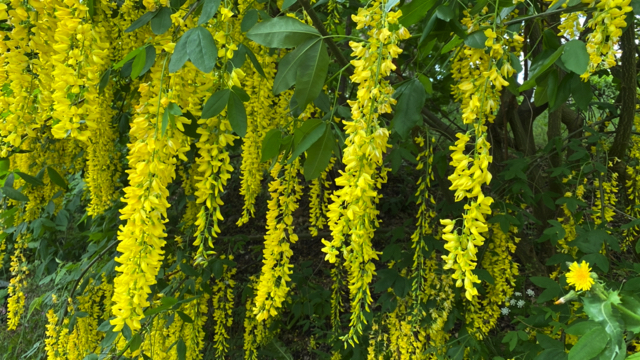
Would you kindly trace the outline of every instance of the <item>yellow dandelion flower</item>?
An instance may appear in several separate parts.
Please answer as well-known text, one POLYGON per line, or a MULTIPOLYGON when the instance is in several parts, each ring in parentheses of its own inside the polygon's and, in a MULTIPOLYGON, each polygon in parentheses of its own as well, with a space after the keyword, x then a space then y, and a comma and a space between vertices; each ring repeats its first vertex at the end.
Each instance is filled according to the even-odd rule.
POLYGON ((591 270, 588 263, 584 261, 580 265, 576 262, 570 265, 569 272, 566 276, 568 284, 574 286, 577 291, 590 290, 592 285, 594 284, 594 280, 591 276, 591 270))

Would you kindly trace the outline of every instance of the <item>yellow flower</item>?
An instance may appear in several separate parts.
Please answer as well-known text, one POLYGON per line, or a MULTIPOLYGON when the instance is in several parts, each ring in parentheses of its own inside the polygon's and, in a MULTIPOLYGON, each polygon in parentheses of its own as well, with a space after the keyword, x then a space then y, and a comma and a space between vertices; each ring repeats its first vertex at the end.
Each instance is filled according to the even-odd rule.
POLYGON ((589 268, 589 264, 584 261, 579 265, 576 261, 570 266, 569 271, 566 276, 568 284, 574 286, 577 291, 590 290, 592 285, 594 284, 594 280, 591 276, 591 268, 589 268))

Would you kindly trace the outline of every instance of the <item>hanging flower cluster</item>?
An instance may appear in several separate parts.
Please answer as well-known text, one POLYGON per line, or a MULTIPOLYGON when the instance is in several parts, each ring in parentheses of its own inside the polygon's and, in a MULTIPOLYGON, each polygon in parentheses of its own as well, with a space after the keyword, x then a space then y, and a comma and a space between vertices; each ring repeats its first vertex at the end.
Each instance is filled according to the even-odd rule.
MULTIPOLYGON (((483 31, 487 38, 484 49, 476 49, 465 45, 455 58, 452 68, 452 74, 457 84, 453 86, 453 94, 461 103, 463 122, 472 128, 467 134, 457 133, 458 139, 452 147, 451 164, 454 168, 454 172, 449 178, 452 184, 450 190, 455 191, 455 201, 467 200, 460 228, 457 219, 442 219, 441 224, 445 226, 442 238, 448 243, 444 246, 450 253, 442 257, 446 262, 444 269, 454 269, 453 277, 458 288, 464 286, 466 298, 471 301, 478 293, 474 283, 481 282, 472 271, 476 266, 478 248, 484 244, 485 238, 483 234, 489 230, 485 216, 491 213, 492 198, 483 193, 482 186, 489 183, 492 177, 488 169, 492 159, 488 139, 486 123, 493 121, 499 106, 500 92, 508 83, 505 79, 513 75, 515 71, 510 62, 509 53, 504 50, 523 40, 518 34, 510 34, 510 40, 505 31, 490 28, 483 31)), ((479 25, 476 18, 467 17, 465 21, 469 32, 475 31, 479 25)))
POLYGON ((618 52, 617 48, 622 31, 627 25, 626 20, 626 14, 633 11, 630 5, 630 0, 582 0, 582 2, 596 8, 585 27, 592 29, 594 30, 587 35, 587 48, 590 58, 588 70, 582 76, 583 80, 587 80, 594 72, 600 68, 609 68, 613 66, 617 63, 616 58, 618 52))
POLYGON ((332 241, 323 240, 326 259, 333 263, 337 260, 337 255, 344 250, 346 269, 348 273, 351 304, 351 320, 349 333, 343 338, 352 344, 356 339, 356 335, 361 333, 366 322, 364 313, 369 311, 369 305, 372 301, 368 286, 375 272, 375 266, 372 261, 378 259, 378 254, 371 245, 371 240, 378 222, 376 206, 378 195, 375 184, 384 178, 378 169, 382 164, 382 158, 388 147, 388 130, 380 125, 379 115, 391 112, 391 106, 396 102, 391 97, 393 89, 384 78, 397 68, 391 61, 403 51, 397 45, 398 41, 409 37, 409 33, 404 27, 397 25, 401 12, 386 12, 384 8, 387 1, 372 1, 367 8, 361 8, 353 17, 358 29, 367 28, 367 42, 349 42, 356 59, 351 62, 355 69, 351 78, 353 82, 358 84, 357 101, 350 101, 353 120, 344 122, 347 138, 345 142, 343 161, 345 168, 336 180, 336 185, 340 187, 331 197, 333 203, 329 206, 328 221, 333 237, 332 241), (345 237, 349 237, 349 242, 345 245, 345 237), (391 31, 393 25, 397 30, 391 31))

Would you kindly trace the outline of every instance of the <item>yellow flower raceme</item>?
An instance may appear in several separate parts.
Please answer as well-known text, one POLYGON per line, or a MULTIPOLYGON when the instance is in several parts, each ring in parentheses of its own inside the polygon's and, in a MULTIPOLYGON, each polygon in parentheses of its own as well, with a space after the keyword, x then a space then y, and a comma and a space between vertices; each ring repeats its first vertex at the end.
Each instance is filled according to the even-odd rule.
POLYGON ((592 276, 591 269, 586 261, 582 261, 581 265, 576 262, 572 263, 568 270, 570 270, 566 275, 567 283, 572 286, 578 291, 586 291, 590 290, 592 286, 595 282, 592 276))
POLYGON ((263 266, 257 288, 257 292, 253 312, 257 320, 261 321, 278 314, 278 310, 286 299, 289 290, 290 276, 293 266, 289 262, 292 252, 290 245, 298 240, 298 236, 294 233, 293 214, 298 207, 298 201, 301 196, 302 188, 297 178, 300 169, 299 158, 290 164, 283 165, 279 162, 285 159, 280 159, 274 166, 271 172, 272 180, 269 185, 271 197, 268 203, 267 222, 267 233, 265 237, 263 266))
MULTIPOLYGON (((223 360, 229 348, 227 341, 229 337, 229 330, 233 322, 234 292, 235 281, 232 279, 237 270, 235 267, 230 268, 226 265, 223 265, 223 274, 221 278, 217 279, 213 289, 213 296, 212 300, 213 308, 213 316, 215 323, 214 346, 216 350, 216 357, 223 360)), ((233 260, 233 256, 229 256, 229 260, 233 260)), ((226 259, 223 254, 220 259, 226 259)))
MULTIPOLYGON (((446 261, 444 269, 454 269, 453 277, 458 288, 464 286, 467 300, 472 301, 478 293, 474 284, 481 282, 472 271, 476 268, 478 248, 484 244, 484 233, 488 231, 485 216, 491 213, 492 198, 484 194, 482 187, 490 183, 492 176, 488 169, 492 159, 487 131, 486 122, 493 122, 499 106, 501 90, 509 83, 504 79, 511 77, 515 72, 510 63, 510 54, 504 50, 510 48, 521 49, 521 37, 513 34, 507 36, 506 30, 494 27, 483 31, 487 38, 484 49, 477 49, 463 45, 454 60, 452 67, 452 75, 457 84, 452 86, 454 96, 461 104, 463 123, 469 125, 470 130, 466 133, 458 133, 455 145, 450 147, 452 151, 450 165, 454 167, 454 172, 449 178, 452 184, 449 189, 455 192, 455 201, 467 200, 460 227, 456 227, 458 220, 444 219, 440 222, 445 226, 442 237, 447 243, 444 248, 450 253, 441 257, 446 261)), ((475 31, 481 26, 488 26, 488 23, 482 23, 479 14, 472 18, 468 15, 462 21, 469 33, 475 31)))
MULTIPOLYGON (((148 298, 150 286, 156 283, 156 275, 163 259, 163 250, 165 233, 166 211, 169 206, 167 185, 175 178, 176 157, 186 160, 185 154, 190 148, 184 144, 185 136, 177 129, 167 129, 167 134, 161 135, 159 119, 164 109, 158 107, 162 90, 160 86, 162 69, 155 69, 151 90, 146 93, 148 97, 141 105, 131 125, 129 151, 129 185, 125 190, 123 201, 126 205, 121 211, 121 218, 127 223, 120 227, 118 235, 119 243, 118 250, 122 255, 115 259, 121 264, 115 268, 119 273, 114 282, 114 305, 112 310, 115 317, 111 322, 115 327, 115 331, 119 331, 126 323, 133 332, 140 328, 140 320, 144 317, 143 310, 149 305, 148 298)), ((155 68, 162 67, 162 63, 157 62, 155 68)))
POLYGON ((360 8, 357 14, 352 16, 359 29, 366 29, 367 39, 363 42, 351 42, 354 71, 351 80, 358 84, 357 99, 349 102, 353 121, 344 121, 347 136, 343 158, 344 169, 336 180, 336 185, 340 188, 331 195, 332 203, 329 207, 328 221, 333 237, 332 241, 323 240, 326 259, 333 263, 337 260, 337 255, 343 253, 346 261, 345 267, 349 275, 349 285, 351 304, 351 320, 349 333, 342 338, 351 343, 357 340, 357 334, 361 334, 366 323, 364 312, 369 312, 369 306, 372 301, 368 286, 376 272, 373 260, 378 260, 378 252, 373 249, 371 242, 375 229, 378 225, 376 205, 379 197, 377 190, 386 179, 386 169, 378 170, 382 164, 382 158, 388 147, 388 130, 380 125, 379 114, 391 112, 391 106, 396 102, 391 96, 393 89, 385 79, 395 67, 392 61, 402 51, 396 44, 410 35, 404 27, 397 25, 397 19, 401 16, 401 12, 388 12, 384 9, 386 1, 371 1, 367 8, 360 8), (396 28, 392 33, 391 24, 396 28), (345 245, 345 238, 350 240, 345 245))

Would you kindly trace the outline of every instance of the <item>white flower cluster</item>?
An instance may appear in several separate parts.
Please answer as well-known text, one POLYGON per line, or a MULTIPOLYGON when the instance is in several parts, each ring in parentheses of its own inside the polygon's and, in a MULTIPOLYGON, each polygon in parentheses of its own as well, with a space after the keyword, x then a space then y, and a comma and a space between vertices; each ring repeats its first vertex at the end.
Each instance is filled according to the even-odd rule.
MULTIPOLYGON (((510 312, 509 306, 516 306, 519 308, 523 308, 527 302, 523 299, 507 298, 505 300, 505 307, 501 308, 501 312, 503 316, 507 316, 510 312)), ((526 290, 526 295, 530 297, 535 297, 535 292, 531 289, 526 290)), ((524 295, 520 292, 514 292, 514 297, 521 297, 524 295)))

